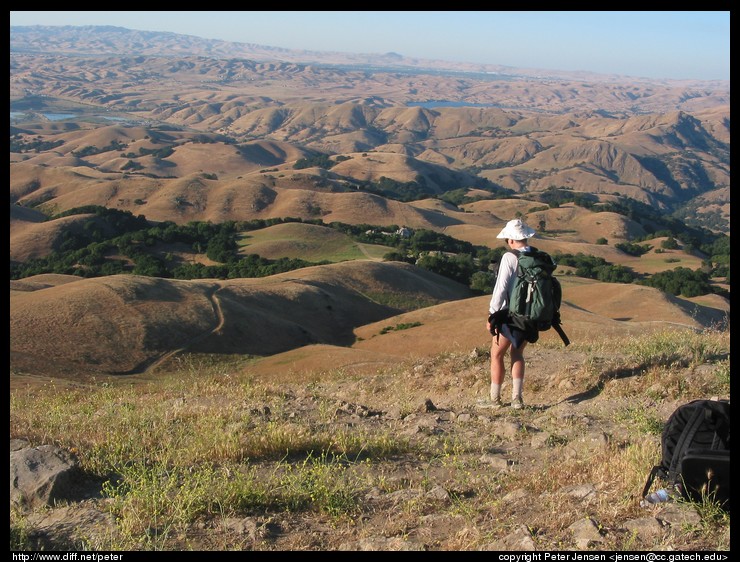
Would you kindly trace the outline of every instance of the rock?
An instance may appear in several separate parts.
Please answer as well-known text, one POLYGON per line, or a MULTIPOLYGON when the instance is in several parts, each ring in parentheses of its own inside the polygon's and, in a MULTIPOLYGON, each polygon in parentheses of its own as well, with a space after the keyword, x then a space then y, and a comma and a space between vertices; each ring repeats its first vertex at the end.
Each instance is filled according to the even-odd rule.
POLYGON ((451 422, 456 420, 458 416, 457 415, 454 411, 448 410, 450 411, 444 411, 440 412, 439 419, 441 421, 449 421, 451 422))
POLYGON ((594 520, 590 518, 585 518, 577 521, 570 525, 569 530, 572 532, 577 548, 582 549, 587 549, 594 543, 602 543, 604 540, 599 531, 598 526, 594 520))
POLYGON ((510 461, 503 457, 486 453, 480 457, 481 462, 483 462, 491 466, 492 468, 500 470, 508 470, 511 465, 510 461))
MULTIPOLYGON (((437 416, 427 415, 423 415, 425 416, 413 418, 414 423, 410 424, 408 428, 403 432, 409 436, 418 433, 432 433, 439 428, 437 428, 437 416)), ((404 420, 405 422, 411 417, 409 416, 404 420)))
POLYGON ((565 494, 578 499, 585 499, 592 496, 597 492, 594 486, 590 484, 584 484, 582 485, 575 485, 566 487, 561 489, 559 493, 565 494))
POLYGON ((238 534, 247 536, 254 541, 260 537, 260 526, 254 517, 241 518, 231 517, 226 517, 222 522, 223 527, 238 534))
POLYGON ((513 551, 532 551, 536 550, 536 546, 529 530, 525 525, 519 525, 515 530, 501 540, 481 548, 481 550, 490 551, 502 550, 513 551))
POLYGON ((532 438, 530 442, 530 446, 535 449, 543 448, 547 446, 552 434, 546 431, 541 431, 543 432, 536 433, 532 438))
POLYGON ((446 502, 450 502, 450 498, 449 494, 445 488, 441 486, 436 486, 426 493, 429 498, 446 502))
POLYGON ((581 441, 588 450, 594 450, 599 449, 605 447, 609 444, 610 439, 608 435, 601 431, 596 431, 588 434, 584 437, 581 441))
POLYGON ((576 387, 575 386, 574 382, 572 380, 568 379, 564 379, 558 383, 558 388, 561 390, 571 390, 576 387))
POLYGON ((14 439, 10 438, 10 451, 16 451, 25 448, 30 447, 30 442, 26 439, 14 439))
POLYGON ((610 437, 605 433, 601 431, 593 431, 576 440, 569 442, 564 451, 565 458, 574 458, 584 451, 597 451, 606 447, 610 441, 610 437))
POLYGON ((424 545, 398 537, 371 537, 348 543, 344 543, 339 546, 339 551, 425 551, 426 549, 424 545))
POLYGON ((68 451, 52 445, 44 445, 37 447, 28 447, 10 452, 10 495, 11 503, 31 506, 50 505, 70 497, 78 467, 77 461, 68 451))
POLYGON ((668 524, 673 527, 681 527, 687 525, 697 525, 701 523, 701 517, 693 505, 686 503, 665 503, 658 513, 655 515, 656 519, 668 524))
POLYGON ((642 517, 644 518, 633 519, 625 522, 624 527, 627 530, 631 532, 639 539, 643 541, 648 541, 654 539, 659 536, 664 532, 664 527, 658 520, 653 517, 642 517))
POLYGON ((511 421, 505 421, 498 425, 498 434, 508 439, 512 439, 516 437, 519 433, 522 428, 522 424, 517 422, 511 421))
POLYGON ((530 494, 527 490, 522 488, 517 489, 513 490, 505 495, 501 500, 506 503, 511 502, 528 497, 530 494))
POLYGON ((388 408, 384 416, 389 419, 397 420, 402 418, 402 411, 400 405, 396 404, 388 408))
POLYGON ((107 510, 103 510, 94 502, 84 502, 79 504, 65 505, 53 510, 47 510, 31 513, 26 521, 33 530, 29 537, 34 547, 40 550, 75 550, 85 541, 98 540, 102 545, 106 537, 110 537, 116 530, 115 518, 107 510))

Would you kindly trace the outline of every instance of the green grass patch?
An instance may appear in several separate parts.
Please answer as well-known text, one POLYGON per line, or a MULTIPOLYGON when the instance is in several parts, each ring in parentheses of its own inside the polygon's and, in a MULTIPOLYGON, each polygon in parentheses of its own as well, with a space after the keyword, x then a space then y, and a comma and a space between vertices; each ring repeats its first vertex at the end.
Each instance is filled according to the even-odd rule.
POLYGON ((654 408, 649 409, 642 405, 638 405, 619 412, 616 418, 633 428, 642 433, 652 435, 661 435, 666 422, 654 412, 654 408))
POLYGON ((364 294, 376 303, 388 306, 403 311, 411 311, 433 306, 440 303, 440 301, 433 299, 411 294, 400 293, 372 292, 368 292, 364 294))
POLYGON ((412 322, 410 323, 401 323, 394 326, 387 326, 381 329, 380 334, 385 334, 392 331, 399 331, 409 329, 415 327, 423 325, 421 322, 412 322))
POLYGON ((330 262, 335 263, 363 259, 379 259, 394 248, 386 246, 359 243, 354 241, 350 237, 331 228, 315 225, 296 223, 285 223, 242 234, 238 239, 238 243, 243 253, 257 254, 266 259, 295 258, 313 262, 330 262))

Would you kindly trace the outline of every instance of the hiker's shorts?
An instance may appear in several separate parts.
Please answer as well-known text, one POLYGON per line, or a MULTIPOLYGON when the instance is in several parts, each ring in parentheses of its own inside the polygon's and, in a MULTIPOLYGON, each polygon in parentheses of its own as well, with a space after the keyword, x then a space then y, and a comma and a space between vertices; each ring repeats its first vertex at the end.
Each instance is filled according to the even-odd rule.
POLYGON ((514 348, 519 348, 526 340, 526 333, 507 324, 502 324, 500 331, 502 335, 508 339, 511 343, 514 348))

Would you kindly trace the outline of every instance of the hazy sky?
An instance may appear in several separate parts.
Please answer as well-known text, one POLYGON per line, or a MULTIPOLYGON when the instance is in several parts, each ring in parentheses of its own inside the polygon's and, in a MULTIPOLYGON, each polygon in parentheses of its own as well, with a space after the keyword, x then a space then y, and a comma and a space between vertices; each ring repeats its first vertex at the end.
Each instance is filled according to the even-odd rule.
POLYGON ((208 38, 294 49, 359 53, 379 53, 394 52, 411 57, 558 70, 581 70, 653 78, 730 80, 730 11, 341 11, 208 11, 204 12, 72 11, 10 11, 10 25, 114 25, 136 30, 167 31, 208 38))

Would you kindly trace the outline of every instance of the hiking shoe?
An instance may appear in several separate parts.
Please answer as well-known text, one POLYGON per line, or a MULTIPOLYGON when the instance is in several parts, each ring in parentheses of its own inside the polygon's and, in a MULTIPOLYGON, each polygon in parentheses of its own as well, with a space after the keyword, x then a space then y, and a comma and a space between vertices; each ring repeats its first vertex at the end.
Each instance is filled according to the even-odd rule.
POLYGON ((483 409, 499 409, 503 407, 503 404, 500 398, 494 400, 488 399, 482 399, 477 402, 476 407, 483 409))
POLYGON ((521 397, 517 397, 512 399, 511 406, 514 409, 522 409, 524 406, 523 401, 521 397))

